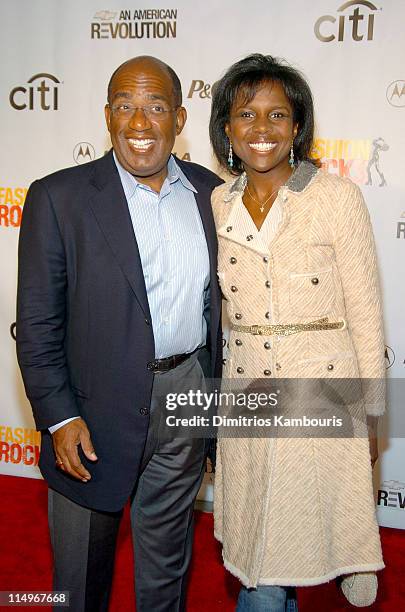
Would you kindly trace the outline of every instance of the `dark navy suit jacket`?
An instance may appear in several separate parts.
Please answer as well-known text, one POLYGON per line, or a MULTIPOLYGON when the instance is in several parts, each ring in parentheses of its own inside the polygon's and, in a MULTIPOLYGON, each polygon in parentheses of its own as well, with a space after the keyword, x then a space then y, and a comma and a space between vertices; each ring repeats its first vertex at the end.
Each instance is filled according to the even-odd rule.
MULTIPOLYGON (((154 357, 154 338, 140 257, 127 204, 116 166, 111 153, 93 162, 57 172, 33 183, 27 195, 20 232, 17 313, 17 353, 27 395, 31 403, 37 428, 42 431, 40 468, 49 485, 79 504, 99 510, 116 511, 123 507, 136 482, 148 427, 148 416, 153 378, 146 366, 154 357), (82 461, 93 477, 87 484, 77 481, 55 468, 55 457, 48 427, 76 415, 86 420, 99 461, 89 463, 81 452, 82 461)), ((217 279, 217 240, 210 202, 211 191, 222 181, 210 171, 193 163, 176 160, 184 173, 197 190, 196 199, 205 232, 210 258, 210 288, 209 329, 207 343, 211 358, 210 375, 220 377, 222 360, 220 317, 221 297, 217 279)))

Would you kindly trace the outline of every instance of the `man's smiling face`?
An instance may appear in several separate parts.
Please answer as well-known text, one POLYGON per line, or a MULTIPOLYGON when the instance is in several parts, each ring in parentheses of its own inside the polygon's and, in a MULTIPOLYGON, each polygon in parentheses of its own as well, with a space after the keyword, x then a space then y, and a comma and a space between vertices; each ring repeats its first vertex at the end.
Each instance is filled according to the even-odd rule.
POLYGON ((173 148, 176 136, 182 131, 186 120, 186 112, 184 108, 176 105, 176 99, 172 80, 165 67, 151 58, 136 58, 120 67, 112 79, 109 92, 109 102, 105 108, 106 121, 115 153, 120 164, 140 182, 148 185, 158 193, 167 174, 167 163, 173 148))

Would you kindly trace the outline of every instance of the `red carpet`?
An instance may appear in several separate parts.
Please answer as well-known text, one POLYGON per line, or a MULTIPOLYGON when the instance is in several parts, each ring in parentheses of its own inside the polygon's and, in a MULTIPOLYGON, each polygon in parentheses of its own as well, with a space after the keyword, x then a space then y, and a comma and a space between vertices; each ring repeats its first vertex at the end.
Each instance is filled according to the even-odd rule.
MULTIPOLYGON (((46 486, 42 481, 5 476, 0 476, 1 503, 0 516, 0 591, 11 590, 51 590, 51 555, 46 516, 46 486)), ((213 538, 212 529, 212 518, 210 514, 197 513, 194 555, 190 583, 188 612, 226 612, 234 610, 236 598, 239 588, 238 582, 222 568, 220 548, 213 538)), ((405 609, 405 571, 404 567, 405 531, 381 528, 386 569, 379 573, 379 593, 377 603, 367 609, 371 611, 396 611, 405 609)), ((134 597, 132 579, 132 556, 128 516, 126 515, 121 527, 117 555, 111 607, 111 612, 124 612, 134 610, 134 597)), ((333 582, 318 587, 302 588, 298 591, 300 612, 331 612, 356 609, 348 604, 333 582)), ((39 607, 32 608, 20 607, 19 610, 34 610, 51 609, 39 607)))

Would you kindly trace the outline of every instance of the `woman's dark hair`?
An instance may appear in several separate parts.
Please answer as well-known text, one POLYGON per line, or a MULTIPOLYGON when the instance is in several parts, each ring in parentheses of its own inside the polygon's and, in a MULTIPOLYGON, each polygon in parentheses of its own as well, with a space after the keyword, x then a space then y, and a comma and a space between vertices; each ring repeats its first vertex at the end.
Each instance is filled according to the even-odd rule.
POLYGON ((313 142, 314 124, 314 114, 312 94, 306 80, 300 72, 289 65, 283 60, 260 54, 252 54, 232 65, 225 74, 213 87, 212 106, 209 129, 211 143, 215 154, 220 164, 234 174, 238 175, 243 172, 243 163, 233 151, 233 168, 229 168, 227 162, 229 150, 229 140, 225 132, 225 125, 229 122, 231 109, 239 93, 243 92, 246 97, 246 103, 251 101, 262 84, 268 82, 272 83, 277 82, 281 84, 293 110, 293 122, 298 124, 298 133, 294 141, 294 153, 297 161, 306 160, 316 163, 310 156, 313 142))

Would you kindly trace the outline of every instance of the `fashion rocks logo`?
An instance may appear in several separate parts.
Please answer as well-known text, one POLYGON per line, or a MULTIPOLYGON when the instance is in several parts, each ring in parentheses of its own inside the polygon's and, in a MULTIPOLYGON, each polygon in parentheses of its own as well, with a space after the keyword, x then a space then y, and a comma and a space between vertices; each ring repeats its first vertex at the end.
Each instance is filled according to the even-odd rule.
POLYGON ((374 139, 362 139, 358 140, 348 139, 335 139, 319 138, 315 139, 312 153, 313 157, 320 159, 322 163, 322 167, 331 173, 337 174, 342 177, 348 177, 354 182, 360 185, 378 186, 382 187, 388 184, 383 170, 384 154, 390 147, 382 137, 378 137, 374 139))
POLYGON ((0 186, 0 227, 11 228, 20 228, 23 207, 27 192, 27 188, 20 186, 0 186))
POLYGON ((101 10, 96 13, 91 24, 91 39, 141 39, 145 38, 152 39, 177 38, 177 9, 169 8, 159 8, 153 9, 150 8, 146 9, 122 10, 117 11, 101 10))

